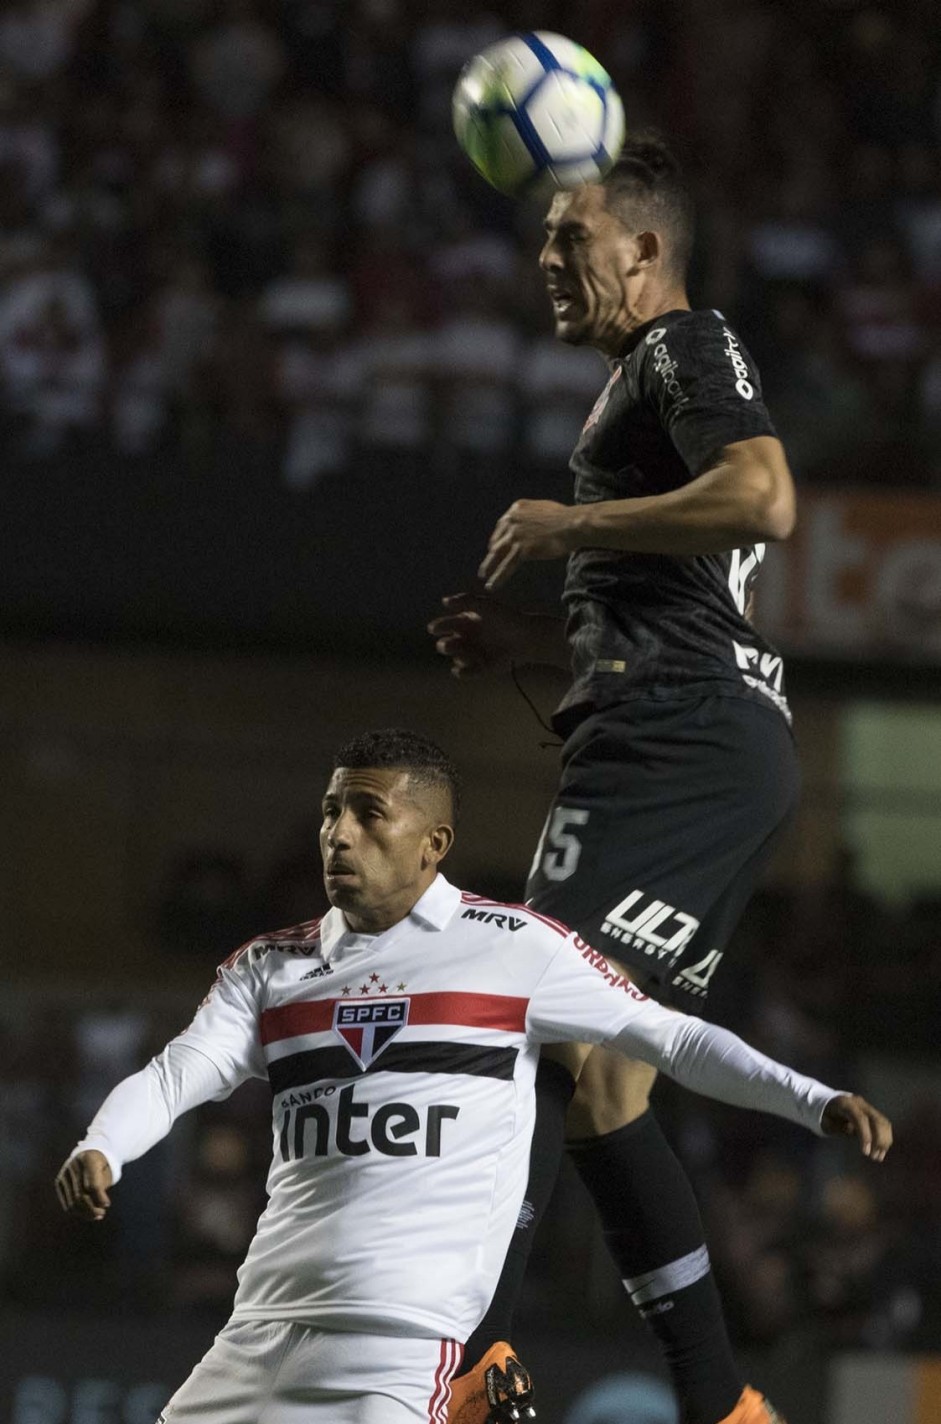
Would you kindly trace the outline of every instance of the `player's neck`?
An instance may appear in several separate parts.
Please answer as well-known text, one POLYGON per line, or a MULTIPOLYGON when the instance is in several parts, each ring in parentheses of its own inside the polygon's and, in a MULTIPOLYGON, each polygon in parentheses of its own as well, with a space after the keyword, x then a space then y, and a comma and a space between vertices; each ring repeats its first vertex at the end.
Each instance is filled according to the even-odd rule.
POLYGON ((668 312, 691 309, 686 290, 682 285, 665 287, 659 285, 655 287, 644 287, 629 300, 622 309, 621 320, 593 344, 606 356, 612 358, 619 357, 630 344, 634 333, 668 312))
POLYGON ((640 327, 646 326, 668 312, 679 310, 690 310, 690 305, 685 288, 681 285, 665 286, 658 284, 645 288, 639 293, 628 314, 629 325, 625 335, 629 336, 640 327))
POLYGON ((363 935, 380 935, 407 917, 432 883, 433 878, 424 880, 417 886, 411 886, 380 904, 347 908, 343 907, 343 915, 347 926, 353 933, 363 935))

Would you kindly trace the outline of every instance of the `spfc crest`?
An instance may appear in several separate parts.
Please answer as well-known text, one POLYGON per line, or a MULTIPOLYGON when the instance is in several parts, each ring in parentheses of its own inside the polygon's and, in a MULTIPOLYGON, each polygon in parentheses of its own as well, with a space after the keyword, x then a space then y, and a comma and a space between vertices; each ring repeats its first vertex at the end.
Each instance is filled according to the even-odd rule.
POLYGON ((407 1023, 409 998, 374 1000, 344 1000, 337 1002, 334 1011, 333 1028, 363 1070, 367 1069, 383 1050, 407 1023))

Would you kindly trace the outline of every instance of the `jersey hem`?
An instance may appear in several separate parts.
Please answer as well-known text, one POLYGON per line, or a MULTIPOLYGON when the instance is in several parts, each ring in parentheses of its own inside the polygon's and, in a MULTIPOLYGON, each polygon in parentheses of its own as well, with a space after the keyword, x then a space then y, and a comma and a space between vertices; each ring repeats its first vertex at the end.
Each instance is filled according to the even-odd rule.
POLYGON ((594 696, 588 689, 584 698, 571 703, 564 701, 549 718, 554 731, 567 738, 588 718, 622 704, 639 701, 674 704, 697 703, 711 697, 728 697, 766 710, 783 721, 790 728, 793 720, 785 696, 777 694, 784 706, 766 694, 760 696, 759 689, 742 685, 733 678, 716 677, 699 681, 693 684, 647 684, 607 695, 598 691, 594 696))
POLYGON ((424 1338, 440 1339, 445 1338, 454 1339, 463 1345, 468 1333, 461 1333, 456 1322, 443 1321, 441 1317, 415 1311, 392 1317, 376 1315, 373 1310, 348 1303, 341 1303, 322 1309, 301 1306, 271 1307, 236 1306, 232 1312, 232 1320, 289 1321, 303 1325, 340 1331, 358 1331, 366 1334, 411 1336, 417 1334, 424 1338))

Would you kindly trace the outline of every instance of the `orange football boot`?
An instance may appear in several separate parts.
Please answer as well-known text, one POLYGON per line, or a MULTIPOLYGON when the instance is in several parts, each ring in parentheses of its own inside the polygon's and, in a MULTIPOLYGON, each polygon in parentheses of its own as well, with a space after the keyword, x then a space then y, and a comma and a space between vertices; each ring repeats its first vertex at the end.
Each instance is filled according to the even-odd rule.
POLYGON ((747 1384, 734 1409, 718 1424, 786 1424, 785 1419, 762 1394, 747 1384))
POLYGON ((451 1394, 447 1424, 515 1424, 536 1419, 533 1388, 529 1373, 517 1358, 511 1345, 505 1342, 497 1342, 474 1367, 451 1383, 451 1394))

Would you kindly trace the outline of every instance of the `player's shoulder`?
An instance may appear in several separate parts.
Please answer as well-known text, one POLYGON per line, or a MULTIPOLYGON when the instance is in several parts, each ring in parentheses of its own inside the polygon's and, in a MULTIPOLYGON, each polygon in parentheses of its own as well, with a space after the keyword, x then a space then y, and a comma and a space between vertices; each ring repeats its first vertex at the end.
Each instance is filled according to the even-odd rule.
POLYGON ((643 332, 635 348, 643 361, 654 363, 667 351, 693 353, 703 349, 720 348, 730 340, 740 344, 740 338, 722 312, 716 309, 678 309, 664 313, 653 320, 643 332))
POLYGON ((665 312, 644 331, 630 357, 636 361, 640 387, 660 405, 674 411, 687 404, 694 384, 720 398, 725 393, 750 401, 761 389, 754 361, 737 332, 721 311, 714 308, 665 312))
POLYGON ((456 916, 458 920, 490 926, 511 936, 518 936, 528 931, 527 938, 534 938, 555 943, 572 933, 567 925, 524 904, 505 902, 462 890, 456 916))
POLYGON ((281 962, 284 958, 307 957, 319 953, 321 946, 321 918, 317 917, 293 926, 264 932, 254 936, 241 945, 219 965, 219 971, 245 971, 262 963, 281 962))

